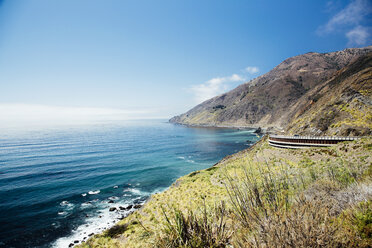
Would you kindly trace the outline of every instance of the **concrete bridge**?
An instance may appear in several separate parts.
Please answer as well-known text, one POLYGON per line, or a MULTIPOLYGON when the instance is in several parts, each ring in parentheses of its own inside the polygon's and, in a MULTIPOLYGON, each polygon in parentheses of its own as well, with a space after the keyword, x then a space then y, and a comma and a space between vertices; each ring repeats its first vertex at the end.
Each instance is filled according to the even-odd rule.
POLYGON ((325 147, 334 145, 340 142, 358 140, 356 139, 360 139, 356 137, 330 137, 324 136, 320 137, 314 136, 294 136, 274 135, 269 135, 268 141, 271 146, 282 148, 289 148, 296 149, 312 147, 325 147))

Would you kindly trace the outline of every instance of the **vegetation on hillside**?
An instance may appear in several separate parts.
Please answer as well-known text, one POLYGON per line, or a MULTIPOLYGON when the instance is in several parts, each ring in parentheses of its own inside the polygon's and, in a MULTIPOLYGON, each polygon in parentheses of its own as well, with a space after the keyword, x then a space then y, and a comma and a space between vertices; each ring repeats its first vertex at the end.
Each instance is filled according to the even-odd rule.
POLYGON ((372 134, 372 52, 371 54, 361 57, 349 66, 339 71, 333 78, 310 91, 294 106, 290 112, 295 113, 291 121, 287 127, 287 133, 310 134, 319 134, 349 136, 364 136, 372 134), (304 107, 300 102, 308 102, 304 107))
POLYGON ((371 179, 372 169, 372 138, 366 138, 356 141, 342 143, 330 148, 313 148, 298 150, 286 150, 270 147, 264 139, 250 149, 226 158, 216 165, 208 169, 192 173, 179 179, 166 191, 155 195, 138 211, 132 214, 107 231, 88 240, 81 247, 233 247, 370 247, 372 243, 372 183, 371 179))

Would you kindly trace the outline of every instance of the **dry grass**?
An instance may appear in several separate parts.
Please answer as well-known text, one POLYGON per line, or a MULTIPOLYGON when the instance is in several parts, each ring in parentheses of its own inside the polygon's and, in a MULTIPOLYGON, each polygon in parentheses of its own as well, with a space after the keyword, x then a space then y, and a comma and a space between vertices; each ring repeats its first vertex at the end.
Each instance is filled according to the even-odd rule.
POLYGON ((199 215, 190 210, 185 214, 181 211, 177 209, 173 209, 172 215, 168 216, 164 210, 165 224, 162 230, 162 235, 157 239, 156 246, 161 248, 190 247, 200 247, 221 248, 226 247, 232 234, 231 231, 226 228, 226 209, 223 201, 219 206, 215 206, 212 213, 207 213, 207 208, 205 204, 202 209, 202 213, 199 215))
POLYGON ((339 218, 340 222, 343 222, 342 229, 337 238, 341 244, 340 246, 349 247, 361 247, 366 248, 372 246, 372 204, 371 200, 360 203, 354 206, 343 213, 339 218))
POLYGON ((328 210, 316 202, 311 202, 301 199, 288 210, 283 210, 273 211, 273 209, 266 209, 268 215, 258 216, 252 219, 251 228, 242 230, 236 237, 234 241, 235 247, 335 247, 337 242, 333 237, 339 229, 339 225, 332 223, 328 210))
POLYGON ((300 191, 303 186, 303 180, 295 180, 289 176, 288 170, 282 169, 275 175, 266 164, 267 171, 259 170, 259 174, 255 173, 247 168, 252 169, 251 165, 244 168, 244 177, 238 180, 228 176, 228 180, 227 189, 232 205, 234 219, 235 235, 233 239, 234 247, 317 247, 322 246, 333 247, 338 242, 333 239, 335 233, 339 230, 339 226, 331 221, 330 209, 324 205, 318 200, 308 200, 302 194, 298 197, 292 197, 292 190, 300 191))

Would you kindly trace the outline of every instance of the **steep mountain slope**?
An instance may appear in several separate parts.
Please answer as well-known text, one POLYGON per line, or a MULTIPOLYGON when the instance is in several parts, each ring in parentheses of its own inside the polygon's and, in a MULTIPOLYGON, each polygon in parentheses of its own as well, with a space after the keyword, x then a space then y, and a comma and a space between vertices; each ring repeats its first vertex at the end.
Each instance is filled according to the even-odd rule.
POLYGON ((354 62, 340 70, 329 80, 315 87, 304 96, 300 98, 296 104, 289 110, 291 123, 287 127, 287 133, 308 134, 316 134, 341 135, 345 136, 350 135, 356 136, 363 135, 370 135, 372 128, 372 52, 368 54, 360 57, 354 62))
MULTIPOLYGON (((338 75, 339 71, 352 63, 357 59, 367 54, 372 51, 372 45, 371 47, 361 48, 346 49, 342 51, 322 54, 318 53, 309 53, 297 56, 287 59, 269 72, 249 82, 242 84, 230 92, 217 96, 198 105, 186 113, 172 118, 170 122, 189 125, 206 126, 228 126, 273 127, 281 129, 287 128, 293 117, 299 117, 299 111, 303 108, 302 104, 308 104, 305 100, 298 103, 300 99, 304 99, 311 98, 312 90, 318 86, 323 84, 338 75)), ((292 124, 292 131, 298 131, 292 124)))

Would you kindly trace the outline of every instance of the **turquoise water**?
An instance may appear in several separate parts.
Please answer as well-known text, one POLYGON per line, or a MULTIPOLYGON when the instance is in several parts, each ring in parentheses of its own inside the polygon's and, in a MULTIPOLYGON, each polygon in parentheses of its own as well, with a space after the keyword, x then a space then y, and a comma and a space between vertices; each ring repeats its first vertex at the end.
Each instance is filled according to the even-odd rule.
POLYGON ((112 225, 134 209, 109 212, 110 207, 127 207, 134 204, 142 204, 151 194, 162 191, 171 185, 177 178, 193 171, 210 167, 225 156, 247 148, 259 138, 249 130, 218 129, 208 128, 191 128, 167 123, 165 119, 146 121, 129 121, 121 123, 97 124, 93 125, 35 129, 26 131, 12 130, 1 130, 0 145, 0 247, 65 247, 75 240, 81 241, 90 234, 99 232, 112 225))

